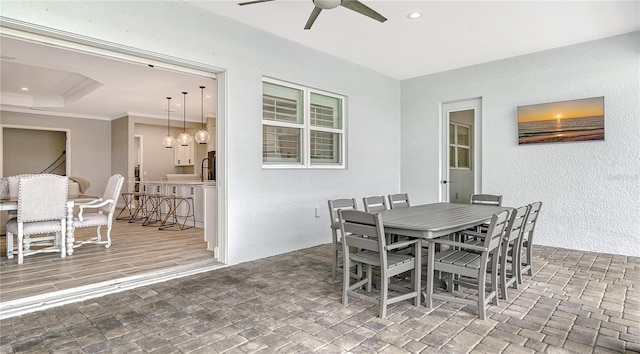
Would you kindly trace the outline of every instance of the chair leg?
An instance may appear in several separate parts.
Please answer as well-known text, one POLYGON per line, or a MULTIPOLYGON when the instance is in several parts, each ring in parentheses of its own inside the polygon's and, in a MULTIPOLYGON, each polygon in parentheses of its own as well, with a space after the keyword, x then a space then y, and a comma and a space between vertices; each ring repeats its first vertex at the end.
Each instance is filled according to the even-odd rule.
POLYGON ((388 278, 383 270, 381 270, 381 278, 380 301, 380 318, 383 319, 386 317, 388 301, 389 278, 388 278))
POLYGON ((337 230, 332 227, 332 269, 331 273, 332 279, 335 279, 337 275, 338 262, 339 258, 338 252, 339 252, 338 248, 337 239, 337 230))
POLYGON ((107 235, 107 240, 105 246, 106 249, 110 248, 111 244, 111 234, 112 224, 110 223, 108 223, 107 228, 107 232, 106 237, 107 235))
POLYGON ((485 285, 486 277, 486 271, 481 268, 479 273, 478 280, 478 307, 479 317, 482 321, 486 319, 486 296, 485 291, 486 283, 485 285))
MULTIPOLYGON (((499 280, 500 286, 500 297, 505 300, 508 300, 507 287, 507 273, 506 269, 507 263, 507 259, 508 247, 504 253, 500 255, 500 265, 499 272, 500 282, 499 280)), ((498 272, 498 268, 492 268, 492 277, 493 279, 493 274, 498 272)))
POLYGON ((24 255, 23 236, 19 233, 17 238, 18 246, 18 264, 23 264, 24 255))
POLYGON ((343 267, 343 297, 342 302, 344 306, 348 306, 348 293, 350 286, 350 261, 348 256, 344 256, 343 267))
POLYGON ((533 274, 532 255, 532 245, 530 241, 531 240, 528 240, 527 245, 527 256, 526 263, 528 272, 527 275, 532 276, 533 274))
POLYGON ((12 259, 13 257, 14 252, 13 247, 13 237, 14 237, 12 233, 6 232, 6 240, 7 252, 6 254, 8 259, 12 259))

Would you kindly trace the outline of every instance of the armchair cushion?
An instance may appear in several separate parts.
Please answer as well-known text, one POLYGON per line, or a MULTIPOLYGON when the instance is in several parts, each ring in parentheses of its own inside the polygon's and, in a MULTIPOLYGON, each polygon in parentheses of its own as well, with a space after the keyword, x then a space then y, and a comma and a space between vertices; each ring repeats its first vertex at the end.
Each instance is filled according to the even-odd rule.
POLYGON ((91 227, 103 225, 107 225, 108 219, 108 215, 104 214, 91 213, 83 214, 83 220, 74 217, 73 226, 78 228, 91 227))

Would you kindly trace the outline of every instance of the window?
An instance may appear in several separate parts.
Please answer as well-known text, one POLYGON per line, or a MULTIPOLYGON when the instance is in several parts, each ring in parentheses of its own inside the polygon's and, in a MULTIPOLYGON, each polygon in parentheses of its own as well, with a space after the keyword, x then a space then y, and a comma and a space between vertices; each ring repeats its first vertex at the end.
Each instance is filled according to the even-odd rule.
POLYGON ((470 133, 471 133, 470 126, 456 123, 450 123, 449 130, 449 143, 450 141, 449 154, 450 168, 465 169, 471 169, 471 164, 470 144, 471 140, 470 133))
POLYGON ((344 97, 330 93, 269 79, 263 79, 263 115, 262 119, 263 135, 263 166, 274 167, 300 167, 304 168, 331 167, 344 167, 344 97))

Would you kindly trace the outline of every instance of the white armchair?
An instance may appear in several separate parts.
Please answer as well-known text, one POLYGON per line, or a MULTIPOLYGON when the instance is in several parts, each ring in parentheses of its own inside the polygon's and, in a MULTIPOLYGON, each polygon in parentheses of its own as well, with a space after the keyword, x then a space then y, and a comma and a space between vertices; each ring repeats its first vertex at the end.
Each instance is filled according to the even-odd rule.
POLYGON ((77 248, 85 244, 104 244, 106 249, 111 246, 111 233, 113 217, 124 180, 124 177, 117 173, 109 178, 102 198, 86 203, 78 204, 79 212, 77 216, 73 220, 73 225, 74 229, 92 227, 97 227, 96 236, 86 240, 76 240, 72 248, 77 248), (106 240, 103 240, 100 230, 102 226, 107 226, 106 240), (85 209, 98 209, 94 212, 85 213, 85 209))

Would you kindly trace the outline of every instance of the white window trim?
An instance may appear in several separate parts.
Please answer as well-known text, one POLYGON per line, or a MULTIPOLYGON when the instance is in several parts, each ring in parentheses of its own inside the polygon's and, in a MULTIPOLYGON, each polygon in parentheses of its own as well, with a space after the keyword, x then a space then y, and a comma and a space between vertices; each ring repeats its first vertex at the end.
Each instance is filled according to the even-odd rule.
POLYGON ((272 163, 268 164, 262 163, 262 169, 346 169, 346 132, 347 128, 346 107, 346 96, 303 86, 271 78, 263 77, 262 82, 266 82, 293 88, 303 91, 303 123, 294 123, 262 119, 262 127, 266 126, 275 126, 302 129, 301 139, 302 143, 301 150, 301 161, 296 163, 272 163), (311 98, 311 94, 317 94, 326 96, 336 98, 341 100, 341 108, 342 128, 336 128, 312 126, 310 116, 311 98), (340 134, 340 163, 332 164, 315 164, 311 163, 311 131, 316 131, 336 133, 340 134))

